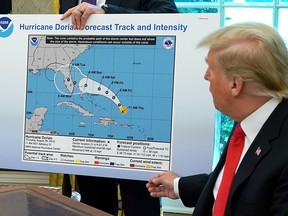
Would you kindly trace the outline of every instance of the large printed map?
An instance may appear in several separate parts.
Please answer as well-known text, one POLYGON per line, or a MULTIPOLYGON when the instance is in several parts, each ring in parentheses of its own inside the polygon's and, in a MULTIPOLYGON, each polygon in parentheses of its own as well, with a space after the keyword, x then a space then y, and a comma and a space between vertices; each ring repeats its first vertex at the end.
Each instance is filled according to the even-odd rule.
POLYGON ((132 37, 122 36, 80 36, 30 35, 29 40, 27 82, 26 109, 25 133, 62 136, 91 137, 95 138, 167 142, 171 142, 171 136, 173 93, 175 46, 175 37, 155 36, 132 37))
POLYGON ((190 173, 209 172, 212 166, 215 109, 213 105, 208 83, 203 80, 203 73, 208 68, 204 60, 207 54, 208 47, 196 48, 199 41, 211 32, 219 28, 219 14, 150 14, 125 14, 100 16, 91 16, 87 22, 84 30, 74 30, 70 19, 61 20, 61 15, 5 14, 0 17, 5 34, 2 33, 0 54, 2 71, 1 75, 1 109, 2 117, 0 122, 1 134, 1 162, 3 169, 26 170, 51 173, 61 173, 129 179, 147 180, 159 172, 171 170, 181 177, 190 173), (133 30, 123 29, 119 26, 136 26, 133 30), (104 25, 112 27, 104 30, 97 27, 104 25), (196 163, 200 166, 188 166, 196 163))

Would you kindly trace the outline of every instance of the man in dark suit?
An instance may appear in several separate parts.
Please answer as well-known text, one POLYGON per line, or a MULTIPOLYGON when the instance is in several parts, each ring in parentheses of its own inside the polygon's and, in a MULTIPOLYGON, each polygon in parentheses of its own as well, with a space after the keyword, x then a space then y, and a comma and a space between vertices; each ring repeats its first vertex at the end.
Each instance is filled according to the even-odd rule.
POLYGON ((85 2, 80 4, 71 8, 71 2, 75 3, 79 1, 71 0, 68 5, 65 0, 62 0, 62 4, 60 6, 60 12, 65 12, 62 18, 62 20, 68 17, 68 16, 72 16, 72 21, 73 25, 79 29, 83 29, 87 20, 91 14, 117 14, 122 13, 120 14, 143 13, 179 13, 173 0, 132 0, 134 1, 126 0, 106 0, 104 4, 97 6, 89 4, 85 2))
MULTIPOLYGON (((119 184, 120 188, 123 208, 124 210, 125 216, 159 216, 161 212, 160 209, 160 199, 151 198, 146 188, 146 181, 120 179, 85 176, 77 176, 77 181, 81 196, 81 201, 87 204, 117 216, 118 212, 118 200, 117 187, 119 184)), ((101 1, 103 5, 92 5, 85 2, 78 4, 78 1, 69 0, 69 2, 62 0, 61 5, 61 12, 66 11, 61 18, 63 20, 72 15, 72 24, 78 29, 83 29, 87 20, 91 14, 97 14, 134 13, 178 13, 177 9, 173 0, 111 0, 101 1), (74 2, 74 6, 70 4, 74 2)))
POLYGON ((0 0, 0 14, 6 14, 11 13, 11 8, 12 8, 11 4, 11 0, 0 0))
MULTIPOLYGON (((206 45, 210 48, 206 61, 208 65, 204 78, 210 82, 210 91, 216 108, 240 124, 245 134, 244 148, 225 203, 223 216, 280 216, 288 215, 288 89, 288 54, 286 46, 276 30, 269 26, 258 23, 239 23, 222 28, 200 41, 200 46, 206 45)), ((180 197, 185 206, 195 206, 193 216, 203 216, 216 215, 215 206, 224 176, 223 171, 229 164, 226 160, 229 154, 228 149, 230 142, 222 155, 219 162, 211 175, 203 174, 178 178, 174 172, 161 173, 150 179, 146 185, 152 197, 169 197, 175 199, 180 197)))

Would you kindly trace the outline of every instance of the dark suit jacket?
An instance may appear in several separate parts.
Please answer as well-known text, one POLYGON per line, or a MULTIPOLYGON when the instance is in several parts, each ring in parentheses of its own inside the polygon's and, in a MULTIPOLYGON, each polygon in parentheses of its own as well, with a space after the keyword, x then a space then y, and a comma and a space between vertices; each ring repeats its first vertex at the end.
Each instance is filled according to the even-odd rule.
MULTIPOLYGON (((263 126, 248 150, 239 167, 234 179, 228 199, 225 216, 287 216, 288 214, 288 99, 281 102, 272 113, 263 126), (256 152, 258 148, 258 155, 256 152)), ((213 172, 209 176, 205 174, 180 178, 179 185, 179 193, 184 205, 192 207, 196 204, 193 216, 207 216, 211 215, 214 202, 213 189, 216 179, 224 164, 227 148, 222 155, 218 164, 213 172)))
MULTIPOLYGON (((124 14, 131 13, 177 13, 178 11, 173 0, 106 0, 106 4, 109 5, 109 9, 108 13, 120 13, 124 14)), ((75 6, 78 4, 78 0, 60 0, 60 13, 64 13, 66 11, 70 8, 75 6)))
POLYGON ((0 14, 6 14, 11 12, 11 0, 0 0, 0 14))

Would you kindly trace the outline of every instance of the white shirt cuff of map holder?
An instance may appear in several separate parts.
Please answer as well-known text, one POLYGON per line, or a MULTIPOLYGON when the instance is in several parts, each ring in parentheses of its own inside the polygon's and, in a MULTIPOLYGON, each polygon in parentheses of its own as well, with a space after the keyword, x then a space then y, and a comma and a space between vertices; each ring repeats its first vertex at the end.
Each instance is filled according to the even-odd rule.
POLYGON ((174 179, 174 192, 178 198, 180 198, 179 191, 179 183, 180 177, 178 177, 174 179))

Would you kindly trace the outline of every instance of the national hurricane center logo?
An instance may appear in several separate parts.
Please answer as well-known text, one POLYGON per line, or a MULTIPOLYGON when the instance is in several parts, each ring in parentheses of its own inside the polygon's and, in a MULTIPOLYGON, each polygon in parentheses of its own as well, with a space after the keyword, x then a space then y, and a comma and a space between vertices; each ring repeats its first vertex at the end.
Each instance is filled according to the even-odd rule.
POLYGON ((0 20, 0 37, 4 38, 8 37, 12 34, 14 27, 14 26, 11 19, 7 17, 1 17, 0 20))
POLYGON ((163 47, 166 49, 172 49, 174 46, 174 40, 172 38, 168 37, 164 39, 163 42, 163 47))
POLYGON ((32 37, 31 39, 30 37, 30 42, 31 46, 37 46, 39 43, 39 41, 37 37, 32 37))

